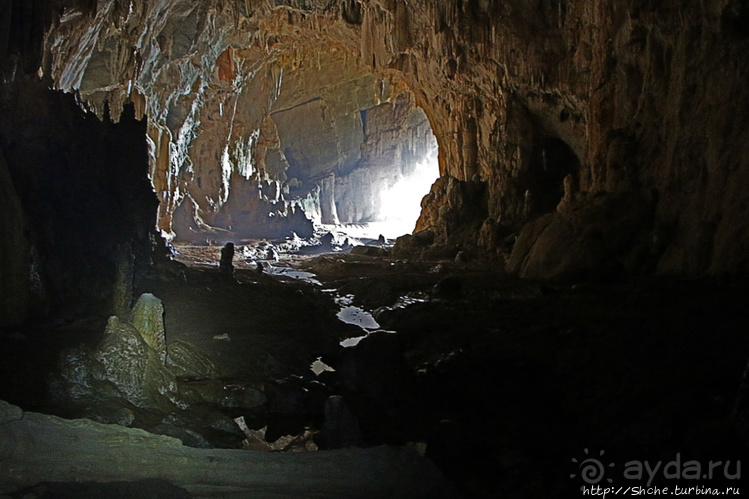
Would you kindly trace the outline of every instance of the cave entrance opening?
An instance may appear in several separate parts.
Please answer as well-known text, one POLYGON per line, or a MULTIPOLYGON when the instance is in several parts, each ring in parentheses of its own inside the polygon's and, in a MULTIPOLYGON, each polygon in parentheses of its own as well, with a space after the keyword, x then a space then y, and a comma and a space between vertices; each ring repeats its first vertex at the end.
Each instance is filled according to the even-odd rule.
POLYGON ((313 241, 331 232, 336 243, 364 244, 383 236, 389 241, 414 230, 421 211, 421 202, 440 175, 438 143, 426 113, 415 104, 413 95, 408 89, 395 96, 357 108, 333 102, 335 97, 316 98, 291 105, 274 107, 250 143, 245 167, 238 161, 224 160, 221 167, 202 173, 196 168, 185 177, 182 196, 171 216, 170 229, 177 242, 208 244, 263 239, 278 240, 290 237, 313 241))
POLYGON ((178 243, 221 244, 227 242, 252 244, 252 240, 283 241, 317 242, 331 232, 335 243, 357 245, 383 236, 389 240, 413 231, 421 211, 421 201, 439 175, 438 144, 426 112, 417 103, 417 96, 406 81, 395 74, 379 75, 359 66, 355 57, 343 51, 331 51, 325 58, 308 46, 306 52, 266 62, 265 70, 247 70, 252 51, 227 49, 222 55, 215 91, 205 89, 199 101, 169 111, 167 126, 150 130, 153 169, 161 178, 152 178, 162 201, 158 226, 178 243))
POLYGON ((379 214, 379 221, 369 225, 369 233, 377 232, 388 237, 393 237, 412 232, 421 213, 421 205, 423 198, 429 191, 432 185, 439 177, 439 152, 435 139, 434 144, 421 159, 416 161, 404 176, 389 186, 384 187, 381 191, 379 196, 381 204, 379 214))
POLYGON ((278 133, 283 158, 288 164, 282 189, 287 200, 301 207, 306 217, 312 221, 317 233, 333 232, 339 239, 360 240, 376 239, 381 235, 390 240, 413 231, 421 211, 421 202, 439 176, 438 145, 425 111, 414 104, 411 93, 405 93, 390 101, 353 112, 336 114, 324 101, 305 104, 301 107, 314 107, 303 112, 298 109, 277 111, 271 114, 278 133), (310 126, 300 126, 305 120, 324 123, 306 123, 310 126), (331 114, 330 123, 325 123, 327 112, 331 114))

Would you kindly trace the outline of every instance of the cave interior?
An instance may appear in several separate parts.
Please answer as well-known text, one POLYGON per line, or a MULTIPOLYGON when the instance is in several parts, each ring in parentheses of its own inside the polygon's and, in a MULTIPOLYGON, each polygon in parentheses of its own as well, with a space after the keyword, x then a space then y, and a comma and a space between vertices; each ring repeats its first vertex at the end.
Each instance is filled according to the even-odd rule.
POLYGON ((575 497, 596 487, 695 487, 739 495, 749 442, 749 339, 746 332, 749 258, 749 3, 743 0, 705 2, 562 0, 215 0, 8 0, 0 3, 0 457, 0 496, 17 497, 575 497))

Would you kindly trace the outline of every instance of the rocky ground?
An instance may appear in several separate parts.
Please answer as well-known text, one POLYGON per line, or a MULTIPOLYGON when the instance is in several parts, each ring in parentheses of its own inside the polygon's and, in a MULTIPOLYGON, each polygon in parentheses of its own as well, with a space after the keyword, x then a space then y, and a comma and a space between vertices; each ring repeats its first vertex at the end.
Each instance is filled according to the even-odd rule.
MULTIPOLYGON (((152 293, 163 305, 163 326, 169 357, 165 364, 144 367, 159 383, 142 382, 135 398, 127 390, 135 383, 129 378, 112 389, 94 359, 107 368, 105 341, 114 326, 104 318, 86 318, 71 323, 4 332, 1 398, 28 409, 123 424, 178 437, 191 446, 238 448, 287 442, 274 449, 309 449, 388 444, 412 446, 436 464, 461 496, 564 497, 580 493, 582 467, 576 463, 605 450, 606 477, 623 486, 644 486, 646 482, 623 477, 625 463, 636 461, 724 461, 745 458, 747 448, 739 436, 745 427, 733 417, 749 352, 749 338, 745 335, 747 282, 732 279, 689 281, 657 279, 599 283, 541 283, 516 280, 490 262, 393 259, 387 247, 372 246, 312 256, 269 255, 267 246, 237 247, 233 277, 218 271, 219 247, 180 247, 180 261, 160 265, 136 283, 138 293, 152 293), (365 330, 337 319, 342 303, 371 312, 378 325, 365 330), (255 439, 251 443, 232 419, 243 415, 255 439), (333 369, 314 374, 309 367, 318 358, 333 369), (314 274, 317 283, 291 278, 292 271, 314 274), (354 347, 341 347, 342 339, 364 336, 354 347), (91 391, 80 394, 82 371, 91 391)), ((116 327, 137 327, 137 320, 129 315, 116 327)), ((699 485, 737 484, 715 478, 699 485)), ((652 484, 676 484, 660 474, 652 484)), ((681 480, 680 485, 698 485, 694 480, 681 480)))
MULTIPOLYGON (((580 471, 572 459, 585 460, 585 451, 605 451, 607 461, 619 465, 613 473, 615 483, 634 486, 645 484, 622 478, 622 464, 632 461, 672 461, 677 455, 702 462, 744 458, 748 455, 731 419, 747 359, 749 340, 744 331, 746 282, 726 280, 681 281, 662 279, 608 283, 572 283, 553 285, 517 280, 484 263, 412 262, 385 257, 321 256, 307 266, 325 283, 334 283, 364 306, 377 311, 374 316, 384 329, 397 331, 397 343, 407 367, 396 393, 387 394, 392 403, 376 405, 356 391, 365 389, 365 381, 348 395, 367 429, 386 441, 417 439, 427 442, 427 454, 468 495, 512 497, 562 497, 581 486, 580 471), (425 299, 397 307, 398 297, 408 294, 425 299)), ((652 482, 674 486, 673 481, 652 482)))

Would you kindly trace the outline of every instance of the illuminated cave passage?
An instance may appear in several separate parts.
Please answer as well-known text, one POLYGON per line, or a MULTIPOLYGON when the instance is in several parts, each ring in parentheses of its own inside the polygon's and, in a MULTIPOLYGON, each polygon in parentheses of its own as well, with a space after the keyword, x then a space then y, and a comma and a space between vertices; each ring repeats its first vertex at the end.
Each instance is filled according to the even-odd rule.
POLYGON ((165 128, 152 121, 149 136, 152 168, 151 175, 160 202, 159 225, 167 236, 177 241, 222 243, 253 238, 280 239, 294 234, 308 238, 321 226, 357 225, 357 232, 376 238, 381 233, 393 239, 414 229, 421 210, 421 201, 439 175, 437 142, 425 111, 417 105, 414 92, 398 74, 381 74, 361 67, 345 45, 339 50, 332 41, 322 54, 317 47, 304 45, 277 37, 271 58, 254 61, 261 53, 256 47, 227 47, 218 57, 205 87, 194 95, 174 99, 168 106, 165 128))
MULTIPOLYGON (((340 227, 354 224, 356 234, 376 238, 380 233, 391 239, 413 231, 420 213, 422 200, 439 175, 437 143, 425 112, 416 106, 411 91, 406 91, 378 104, 385 96, 376 96, 375 87, 385 87, 386 81, 366 75, 354 81, 335 82, 331 87, 300 94, 300 90, 293 85, 306 85, 309 74, 294 78, 291 74, 284 77, 274 104, 255 140, 244 175, 236 172, 232 162, 219 168, 193 167, 190 180, 184 183, 184 198, 175 211, 172 227, 176 241, 212 242, 239 241, 250 238, 282 238, 293 234, 308 238, 315 227, 327 226, 340 227), (215 202, 209 211, 196 206, 205 184, 218 183, 210 177, 219 173, 230 176, 224 203, 215 202), (368 101, 364 99, 349 100, 350 93, 359 86, 359 93, 373 97, 368 101), (272 134, 273 142, 268 144, 265 134, 272 134), (295 97, 286 99, 285 91, 295 97)), ((314 71, 330 73, 331 67, 314 71)))
POLYGON ((378 227, 388 237, 393 238, 412 231, 419 216, 421 199, 428 193, 431 185, 439 176, 437 144, 426 116, 421 108, 415 107, 409 93, 397 97, 395 103, 387 103, 353 113, 354 119, 345 119, 341 116, 332 116, 332 122, 350 123, 351 129, 332 134, 332 138, 326 140, 325 127, 313 122, 326 114, 320 111, 317 101, 293 109, 271 113, 277 125, 282 149, 289 163, 287 172, 288 198, 299 203, 307 217, 317 224, 337 225, 342 224, 373 224, 372 232, 376 238, 378 227))
MULTIPOLYGON (((7 0, 0 7, 0 495, 87 497, 150 495, 161 497, 568 497, 581 494, 587 459, 604 458, 606 484, 642 486, 622 473, 624 462, 708 462, 746 460, 749 437, 749 396, 746 297, 749 293, 749 64, 749 9, 743 0, 701 2, 469 0, 7 0), (358 247, 300 246, 361 226, 370 232, 358 247), (279 240, 291 249, 275 262, 249 254, 279 240), (170 240, 192 251, 188 265, 174 255, 170 240), (394 244, 373 242, 382 233, 394 244)), ((746 486, 733 474, 717 470, 704 486, 746 486)), ((677 482, 663 473, 653 482, 673 487, 677 482)))

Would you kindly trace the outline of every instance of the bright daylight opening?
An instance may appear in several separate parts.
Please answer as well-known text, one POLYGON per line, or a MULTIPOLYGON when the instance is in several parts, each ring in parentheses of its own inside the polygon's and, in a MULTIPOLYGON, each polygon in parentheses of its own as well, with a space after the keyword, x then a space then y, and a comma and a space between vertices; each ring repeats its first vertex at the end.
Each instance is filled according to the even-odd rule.
POLYGON ((425 195, 429 193, 431 186, 439 177, 438 147, 434 146, 423 159, 416 164, 412 173, 405 176, 399 181, 390 187, 384 188, 380 193, 381 210, 379 214, 381 221, 377 223, 373 223, 371 229, 391 239, 412 232, 421 212, 421 203, 425 195))
POLYGON ((332 234, 333 244, 354 245, 381 242, 381 235, 391 244, 397 237, 413 232, 420 215, 422 201, 439 175, 438 144, 425 111, 414 104, 412 97, 406 94, 389 102, 358 111, 354 120, 340 116, 336 123, 348 121, 350 127, 345 133, 337 132, 333 139, 312 127, 301 129, 300 123, 310 115, 288 116, 297 110, 278 112, 273 115, 285 157, 289 164, 287 185, 293 185, 288 194, 289 200, 298 200, 307 218, 314 222, 316 235, 332 234), (331 156, 336 158, 335 164, 330 160, 331 156))

